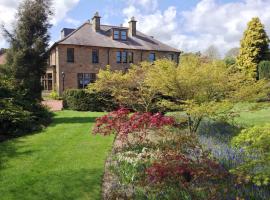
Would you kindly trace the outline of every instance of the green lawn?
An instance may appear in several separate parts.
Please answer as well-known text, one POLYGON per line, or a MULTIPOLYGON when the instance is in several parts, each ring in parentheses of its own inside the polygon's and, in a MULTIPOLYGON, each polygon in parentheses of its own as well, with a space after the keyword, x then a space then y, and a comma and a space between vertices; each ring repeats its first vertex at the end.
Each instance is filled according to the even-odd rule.
POLYGON ((100 199, 101 195, 101 183, 105 159, 110 150, 113 139, 112 137, 93 136, 90 131, 96 117, 102 115, 102 113, 79 112, 71 111, 62 111, 57 113, 52 124, 43 131, 35 134, 11 140, 0 144, 0 200, 35 200, 82 199, 92 199, 90 200, 100 199))
POLYGON ((238 106, 242 111, 241 110, 240 115, 236 120, 236 122, 245 125, 243 126, 248 126, 261 125, 266 123, 270 123, 270 103, 260 103, 258 104, 239 104, 238 106), (254 107, 259 106, 257 105, 264 106, 260 109, 250 109, 252 110, 244 109, 246 108, 256 106, 254 107))

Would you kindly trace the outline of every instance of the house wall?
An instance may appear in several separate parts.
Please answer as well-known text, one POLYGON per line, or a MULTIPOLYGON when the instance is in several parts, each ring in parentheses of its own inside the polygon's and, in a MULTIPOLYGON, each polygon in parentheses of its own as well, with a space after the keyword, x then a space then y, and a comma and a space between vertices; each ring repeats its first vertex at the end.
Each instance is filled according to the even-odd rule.
POLYGON ((79 88, 78 87, 77 73, 98 73, 100 69, 105 69, 108 64, 112 70, 125 70, 130 67, 130 63, 116 63, 116 52, 120 50, 121 51, 133 52, 133 63, 137 64, 143 61, 147 61, 150 52, 156 53, 156 59, 160 59, 168 56, 173 53, 174 54, 175 62, 177 62, 178 53, 172 52, 148 51, 137 50, 121 49, 110 48, 96 47, 80 46, 72 45, 58 45, 55 49, 51 51, 51 64, 55 63, 56 67, 55 76, 56 86, 56 90, 61 94, 63 90, 62 72, 66 73, 65 74, 64 85, 65 89, 79 88), (67 48, 74 48, 74 63, 67 63, 67 48), (92 62, 92 49, 99 49, 99 64, 93 64, 92 62))
POLYGON ((4 53, 0 55, 0 65, 2 65, 6 63, 6 53, 4 53))

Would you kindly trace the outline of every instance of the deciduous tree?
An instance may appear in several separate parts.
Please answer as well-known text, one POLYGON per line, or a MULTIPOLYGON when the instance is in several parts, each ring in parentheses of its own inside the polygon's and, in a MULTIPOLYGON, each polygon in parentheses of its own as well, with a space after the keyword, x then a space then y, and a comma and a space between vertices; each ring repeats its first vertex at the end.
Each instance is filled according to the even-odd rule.
POLYGON ((218 49, 215 45, 212 45, 208 47, 203 53, 203 55, 212 60, 215 60, 220 59, 221 56, 218 49))

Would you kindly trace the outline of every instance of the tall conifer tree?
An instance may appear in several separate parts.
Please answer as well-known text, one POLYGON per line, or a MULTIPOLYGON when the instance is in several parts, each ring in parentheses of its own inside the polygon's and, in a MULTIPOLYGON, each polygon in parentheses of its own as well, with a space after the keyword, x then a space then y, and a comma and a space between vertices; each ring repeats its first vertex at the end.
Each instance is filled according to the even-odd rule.
POLYGON ((7 60, 7 64, 11 69, 15 84, 18 90, 24 94, 24 98, 30 100, 41 100, 41 90, 42 90, 40 81, 41 77, 45 72, 48 56, 47 52, 49 43, 50 36, 48 31, 51 26, 49 22, 52 13, 50 10, 50 0, 24 0, 20 5, 18 9, 17 17, 17 21, 14 28, 14 31, 10 33, 7 31, 5 31, 8 38, 10 42, 10 49, 8 52, 7 60))
POLYGON ((267 35, 263 25, 258 17, 254 18, 252 18, 252 20, 248 23, 248 27, 244 34, 243 38, 241 42, 240 52, 237 58, 237 66, 247 74, 248 78, 258 78, 258 65, 261 61, 265 60, 269 60, 269 41, 270 41, 267 35))

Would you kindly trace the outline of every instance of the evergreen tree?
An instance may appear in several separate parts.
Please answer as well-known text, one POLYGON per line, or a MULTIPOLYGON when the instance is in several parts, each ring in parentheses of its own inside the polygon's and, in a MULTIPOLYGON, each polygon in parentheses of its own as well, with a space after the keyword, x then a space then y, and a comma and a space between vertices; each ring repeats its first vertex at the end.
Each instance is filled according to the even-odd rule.
POLYGON ((269 45, 268 47, 269 40, 263 25, 258 17, 256 17, 251 20, 248 24, 248 28, 247 29, 244 33, 243 39, 241 41, 241 45, 240 52, 237 58, 237 63, 238 67, 246 73, 249 78, 254 78, 258 79, 258 65, 261 61, 265 60, 269 60, 269 45))
POLYGON ((41 77, 45 72, 48 56, 47 52, 50 38, 48 31, 51 26, 49 22, 49 19, 52 13, 50 10, 50 0, 24 0, 20 5, 18 9, 17 18, 17 22, 12 33, 5 30, 6 35, 9 40, 10 44, 10 48, 7 55, 7 64, 11 69, 17 90, 22 92, 26 100, 41 100, 41 90, 42 90, 40 81, 41 77))

